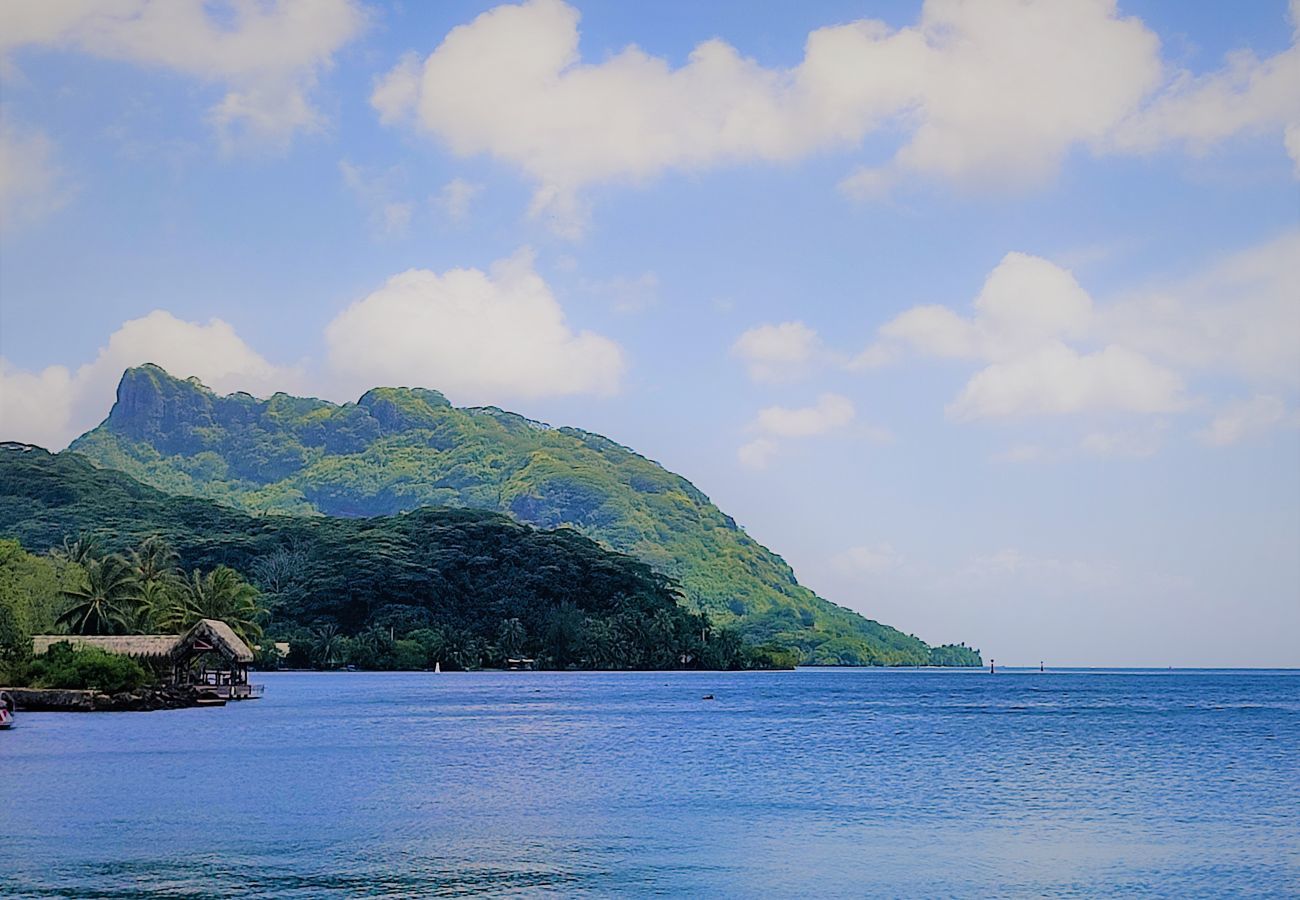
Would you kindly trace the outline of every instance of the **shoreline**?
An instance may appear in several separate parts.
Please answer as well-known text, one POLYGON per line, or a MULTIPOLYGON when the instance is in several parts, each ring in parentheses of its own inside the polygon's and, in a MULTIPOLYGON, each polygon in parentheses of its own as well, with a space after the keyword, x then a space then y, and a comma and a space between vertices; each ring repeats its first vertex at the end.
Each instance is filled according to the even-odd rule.
POLYGON ((7 693, 14 699, 15 711, 28 713, 42 712, 144 712, 201 707, 196 691, 166 687, 158 688, 143 688, 128 692, 111 693, 85 689, 56 689, 21 687, 0 687, 0 691, 7 693))

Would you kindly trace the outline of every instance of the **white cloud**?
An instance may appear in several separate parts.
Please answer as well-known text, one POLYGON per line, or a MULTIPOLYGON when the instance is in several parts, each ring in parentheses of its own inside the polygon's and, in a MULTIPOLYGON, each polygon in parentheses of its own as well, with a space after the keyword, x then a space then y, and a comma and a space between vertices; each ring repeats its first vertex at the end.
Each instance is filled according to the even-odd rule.
POLYGON ((296 370, 272 365, 248 346, 227 322, 215 318, 204 324, 181 320, 166 311, 159 310, 125 323, 114 332, 94 360, 73 370, 63 366, 51 366, 39 372, 21 371, 0 359, 0 435, 3 439, 22 440, 57 449, 101 420, 111 405, 117 383, 124 369, 151 361, 179 377, 196 376, 217 391, 247 390, 251 392, 291 389, 301 380, 296 370))
POLYGON ((766 469, 779 451, 779 446, 777 442, 769 438, 758 438, 741 446, 737 452, 739 462, 748 469, 761 470, 766 469))
POLYGON ((379 172, 354 165, 344 159, 338 164, 344 183, 368 214, 369 227, 374 234, 383 237, 399 237, 407 234, 414 211, 414 203, 398 198, 405 179, 405 171, 398 165, 379 172))
MULTIPOLYGON (((648 179, 670 169, 686 170, 748 160, 796 160, 831 146, 853 147, 875 129, 902 124, 909 136, 891 167, 970 182, 1040 180, 1050 176, 1071 145, 1097 142, 1135 109, 1161 76, 1157 37, 1135 19, 1118 17, 1112 0, 1052 3, 928 1, 915 25, 897 30, 869 19, 810 32, 801 64, 789 69, 765 67, 718 38, 702 42, 679 68, 632 45, 595 63, 581 60, 577 11, 558 0, 532 0, 519 6, 501 5, 452 30, 425 60, 408 56, 377 83, 371 101, 385 123, 412 122, 463 155, 486 153, 517 165, 537 182, 534 214, 555 214, 562 228, 580 226, 583 212, 574 195, 587 184, 648 179)), ((854 184, 884 177, 866 173, 854 176, 854 184)))
POLYGON ((1235 254, 1182 281, 1123 294, 1098 312, 1097 330, 1111 339, 1175 366, 1238 377, 1252 383, 1300 387, 1300 304, 1297 300, 1300 277, 1300 230, 1293 230, 1263 244, 1235 254))
POLYGON ((456 224, 461 223, 468 217, 473 200, 482 190, 482 185, 471 183, 459 178, 455 178, 446 184, 433 199, 433 205, 449 221, 456 224))
POLYGON ((848 425, 855 418, 855 410, 851 401, 844 396, 832 393, 823 393, 814 407, 790 408, 775 406, 765 408, 760 411, 753 425, 755 429, 765 434, 780 437, 808 437, 821 435, 848 425))
POLYGON ((0 107, 0 231, 8 231, 24 224, 45 218, 66 204, 72 192, 65 174, 58 162, 54 143, 42 131, 21 128, 12 122, 6 110, 0 107))
POLYGON ((973 303, 973 315, 965 317, 945 306, 920 306, 906 311, 880 327, 877 340, 855 359, 854 368, 897 360, 905 349, 933 357, 970 360, 985 363, 948 407, 948 414, 958 420, 1105 411, 1149 413, 1179 410, 1186 404, 1181 377, 1124 346, 1112 344, 1090 353, 1065 343, 1092 338, 1096 316, 1091 298, 1069 271, 1041 258, 1015 252, 1007 254, 986 280, 973 303))
POLYGON ((608 299, 615 311, 625 314, 633 314, 643 312, 659 303, 659 281, 656 273, 647 271, 636 277, 618 276, 601 280, 582 279, 581 289, 608 299))
POLYGON ((964 359, 1011 360, 1056 338, 1079 337, 1087 333, 1092 313, 1092 300, 1069 271, 1038 257, 1012 251, 1008 253, 988 277, 974 303, 975 317, 966 319, 944 306, 921 306, 905 312, 879 329, 882 338, 904 343, 927 355, 964 359))
POLYGON ((834 566, 844 574, 852 576, 873 576, 899 569, 903 564, 903 558, 889 542, 875 545, 851 547, 836 556, 832 561, 834 566))
POLYGON ((898 361, 902 355, 900 345, 885 341, 876 341, 848 360, 846 367, 849 371, 861 371, 879 368, 890 365, 898 361))
POLYGON ((366 19, 359 5, 351 0, 302 0, 264 3, 236 2, 221 10, 199 0, 117 0, 111 3, 72 0, 61 2, 0 4, 0 58, 19 48, 32 46, 75 50, 103 58, 162 68, 222 85, 227 93, 206 113, 225 148, 270 147, 283 150, 298 131, 318 128, 322 118, 309 99, 320 71, 329 66, 335 52, 360 32, 366 19))
POLYGON ((762 382, 775 382, 792 380, 806 373, 811 364, 823 351, 821 342, 815 330, 800 321, 790 321, 778 324, 764 324, 745 331, 734 343, 731 349, 732 355, 744 360, 751 379, 762 382))
POLYGON ((1086 453, 1093 456, 1110 457, 1150 458, 1159 451, 1165 428, 1163 422, 1157 422, 1150 427, 1128 431, 1094 431, 1085 435, 1079 446, 1086 453))
MULTIPOLYGON (((609 394, 617 391, 625 363, 620 346, 604 336, 572 330, 544 281, 534 272, 531 252, 522 251, 484 271, 460 268, 441 274, 416 269, 398 275, 339 314, 327 327, 329 395, 351 395, 379 384, 428 386, 443 389, 466 402, 499 403, 511 398, 569 394, 609 394)), ((163 310, 123 323, 92 361, 73 369, 59 364, 39 371, 23 371, 0 357, 0 439, 28 441, 57 449, 101 420, 112 403, 115 387, 125 369, 151 361, 179 378, 195 376, 218 392, 245 390, 258 395, 305 387, 302 369, 272 364, 244 342, 227 322, 214 318, 205 323, 184 321, 163 310)))
POLYGON ((1051 342, 1023 355, 992 364, 974 375, 946 411, 957 420, 1106 411, 1157 413, 1177 411, 1187 406, 1182 381, 1176 374, 1123 347, 1109 346, 1099 352, 1083 354, 1059 342, 1051 342))
POLYGON ((1294 231, 1226 258, 1179 282, 1130 291, 1098 306, 1069 271, 1045 259, 1009 252, 988 277, 967 316, 945 306, 919 306, 903 312, 878 329, 877 337, 849 367, 859 369, 895 361, 908 350, 925 356, 975 361, 982 364, 947 410, 957 420, 1035 415, 1110 412, 1153 414, 1181 411, 1191 404, 1184 385, 1194 376, 1225 375, 1253 385, 1268 385, 1293 390, 1300 385, 1300 310, 1294 287, 1300 283, 1300 231, 1294 231))
MULTIPOLYGON (((1300 172, 1300 161, 1294 136, 1300 120, 1300 44, 1294 43, 1286 50, 1261 61, 1251 50, 1236 50, 1227 57, 1224 68, 1198 76, 1184 69, 1169 72, 1166 84, 1154 101, 1122 122, 1108 142, 1115 150, 1127 152, 1148 152, 1173 143, 1184 143, 1194 152, 1203 152, 1218 142, 1241 133, 1281 132, 1288 152, 1300 172)), ((1293 25, 1300 26, 1300 4, 1293 2, 1290 9, 1293 25)))
POLYGON ((1081 146, 1099 153, 1135 153, 1183 143, 1197 150, 1241 132, 1282 132, 1294 159, 1300 120, 1300 50, 1295 46, 1264 61, 1245 51, 1229 57, 1222 69, 1198 76, 1162 63, 1159 38, 1137 18, 1121 16, 1113 0, 1047 2, 928 0, 914 25, 898 29, 867 19, 816 29, 807 36, 803 60, 792 68, 766 67, 719 38, 701 42, 680 67, 631 45, 594 63, 582 60, 578 11, 559 0, 532 0, 522 5, 501 5, 452 30, 427 58, 409 55, 377 82, 371 100, 384 123, 412 122, 463 155, 487 154, 517 165, 538 185, 531 210, 568 235, 580 235, 589 211, 576 194, 588 184, 643 181, 669 170, 689 170, 743 161, 790 161, 833 147, 854 148, 869 134, 890 128, 904 136, 894 159, 877 168, 859 168, 841 184, 853 196, 878 196, 901 175, 912 173, 982 187, 1035 184, 1050 179, 1070 149, 1081 146))
POLYGON ((64 366, 51 366, 39 372, 28 372, 14 368, 0 357, 0 440, 16 440, 40 445, 52 449, 61 449, 81 430, 73 421, 72 411, 74 396, 72 373, 64 366))
MULTIPOLYGON (((854 421, 856 413, 853 403, 846 397, 832 393, 822 393, 814 406, 795 408, 773 406, 761 409, 749 427, 750 432, 757 432, 759 436, 738 449, 738 458, 745 467, 753 469, 765 469, 780 452, 783 439, 800 439, 821 436, 844 428, 854 421)), ((881 430, 867 428, 867 439, 882 438, 881 430)))
POLYGON ((1271 395, 1257 395, 1231 404, 1222 410, 1199 435, 1202 441, 1213 446, 1225 446, 1264 434, 1279 426, 1289 425, 1293 426, 1300 425, 1300 414, 1293 410, 1288 410, 1286 402, 1279 397, 1271 395))
POLYGON ((335 371, 357 387, 377 384, 414 384, 438 388, 465 402, 499 402, 509 398, 572 394, 611 394, 617 391, 625 365, 622 349, 614 341, 588 331, 574 332, 566 322, 563 311, 543 279, 534 270, 532 252, 522 251, 484 271, 458 268, 442 274, 416 268, 392 277, 385 285, 340 313, 325 330, 330 362, 335 371))

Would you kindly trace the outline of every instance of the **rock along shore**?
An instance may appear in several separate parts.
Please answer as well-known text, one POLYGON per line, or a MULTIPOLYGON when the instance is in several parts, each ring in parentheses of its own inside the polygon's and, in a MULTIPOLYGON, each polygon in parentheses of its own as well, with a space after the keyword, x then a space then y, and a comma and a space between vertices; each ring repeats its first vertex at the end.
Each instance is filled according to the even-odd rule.
POLYGON ((113 694, 92 690, 17 688, 5 687, 0 689, 12 696, 18 711, 43 712, 148 711, 194 707, 197 693, 190 688, 145 688, 113 694))

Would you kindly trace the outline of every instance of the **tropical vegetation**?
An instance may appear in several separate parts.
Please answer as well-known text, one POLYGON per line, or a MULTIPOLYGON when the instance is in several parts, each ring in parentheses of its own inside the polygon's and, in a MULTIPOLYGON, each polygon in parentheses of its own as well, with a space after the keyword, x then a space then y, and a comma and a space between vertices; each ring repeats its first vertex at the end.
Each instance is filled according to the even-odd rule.
POLYGON ((31 661, 26 679, 33 687, 64 689, 90 689, 111 693, 134 690, 156 681, 155 676, 131 657, 111 653, 96 647, 74 647, 70 642, 57 642, 43 655, 31 661))
MULTIPOLYGON (((14 553, 58 574, 56 596, 44 596, 39 617, 23 612, 24 623, 84 633, 178 632, 204 616, 225 620, 243 636, 267 666, 280 662, 273 643, 288 640, 292 665, 375 668, 478 668, 525 658, 549 668, 743 668, 793 664, 796 658, 777 647, 756 647, 681 605, 676 585, 637 560, 609 551, 571 530, 542 531, 493 513, 460 509, 421 509, 400 516, 363 519, 251 515, 204 500, 170 496, 115 471, 98 469, 74 453, 50 454, 38 448, 13 445, 0 450, 0 532, 47 556, 36 558, 9 540, 14 553)), ((3 606, 29 602, 0 593, 3 606)))
POLYGON ((261 401, 247 394, 216 395, 195 380, 178 380, 154 365, 126 371, 108 420, 73 443, 72 450, 170 493, 213 499, 249 512, 362 517, 393 515, 432 505, 496 511, 543 528, 569 527, 609 548, 633 556, 680 585, 687 605, 719 625, 733 627, 752 644, 772 643, 796 649, 802 662, 824 664, 979 665, 978 652, 960 645, 936 647, 825 600, 799 584, 786 562, 751 538, 689 481, 606 437, 573 428, 555 428, 494 407, 455 408, 436 390, 377 387, 357 402, 340 405, 282 394, 261 401))

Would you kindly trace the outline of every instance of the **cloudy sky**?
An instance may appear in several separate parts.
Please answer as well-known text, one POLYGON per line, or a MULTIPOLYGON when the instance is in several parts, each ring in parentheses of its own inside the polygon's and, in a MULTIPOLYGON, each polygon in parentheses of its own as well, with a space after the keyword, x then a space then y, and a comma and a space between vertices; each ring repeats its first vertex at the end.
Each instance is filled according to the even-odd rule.
POLYGON ((460 405, 488 403, 608 434, 689 477, 825 596, 932 641, 966 640, 1004 663, 1300 666, 1300 3, 930 0, 799 3, 428 3, 70 1, 0 4, 0 436, 58 448, 105 416, 122 368, 149 360, 224 390, 303 392, 343 401, 378 383, 437 387, 460 405))

